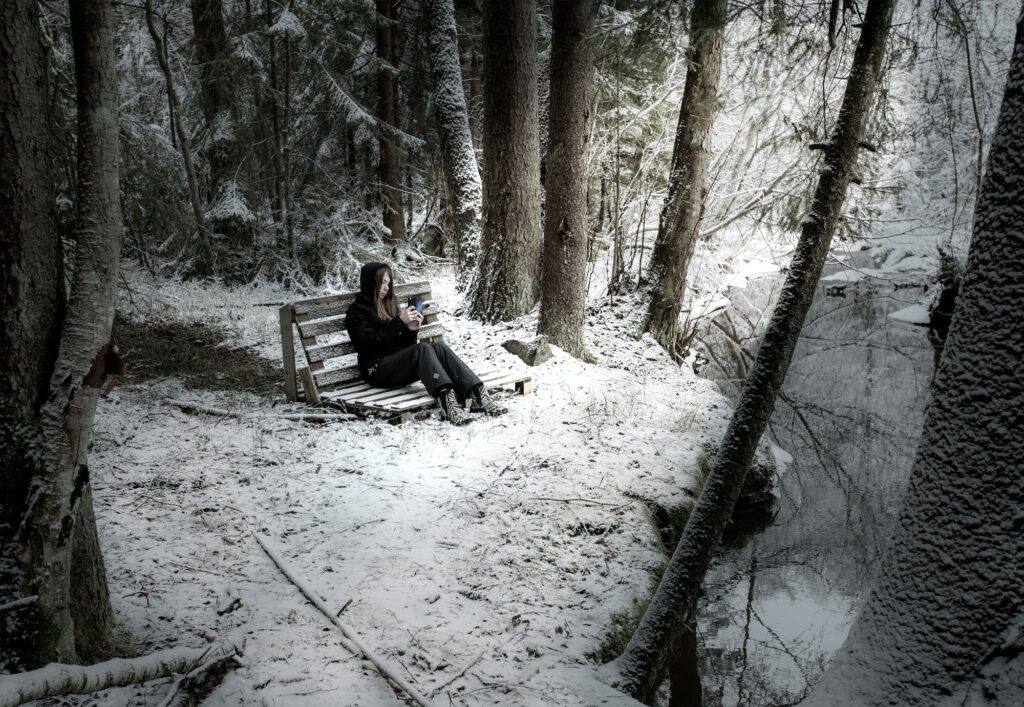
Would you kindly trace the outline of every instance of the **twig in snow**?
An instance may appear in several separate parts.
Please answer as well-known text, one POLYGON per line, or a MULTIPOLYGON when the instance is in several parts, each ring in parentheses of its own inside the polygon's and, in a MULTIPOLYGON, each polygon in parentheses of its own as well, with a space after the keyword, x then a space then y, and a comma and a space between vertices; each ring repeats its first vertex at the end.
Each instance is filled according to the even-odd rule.
POLYGON ((619 504, 607 502, 603 502, 590 499, 580 498, 566 498, 544 497, 534 497, 530 500, 570 503, 582 503, 600 506, 611 506, 615 508, 620 508, 630 505, 635 502, 631 500, 628 502, 619 504))
POLYGON ((300 577, 286 564, 281 556, 262 538, 254 532, 250 531, 255 539, 287 578, 301 591, 303 595, 341 631, 343 645, 355 655, 360 655, 373 664, 382 675, 402 690, 418 704, 424 707, 432 707, 430 702, 414 687, 383 662, 383 660, 368 650, 349 627, 333 614, 323 601, 309 586, 304 579, 300 577))
POLYGON ((435 696, 449 686, 456 680, 463 676, 482 659, 486 652, 486 648, 478 653, 476 657, 472 660, 459 672, 444 683, 440 685, 431 692, 431 697, 435 696))

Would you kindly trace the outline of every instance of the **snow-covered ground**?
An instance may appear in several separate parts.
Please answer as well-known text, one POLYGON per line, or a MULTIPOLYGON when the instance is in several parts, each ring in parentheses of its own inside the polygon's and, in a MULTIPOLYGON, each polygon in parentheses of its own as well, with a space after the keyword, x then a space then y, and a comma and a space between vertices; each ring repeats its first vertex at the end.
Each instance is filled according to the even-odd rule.
MULTIPOLYGON (((651 573, 664 559, 644 498, 670 507, 691 502, 696 483, 696 461, 703 443, 722 434, 730 408, 712 384, 675 365, 650 339, 635 339, 634 303, 593 301, 587 333, 600 362, 584 364, 555 349, 554 358, 530 370, 536 387, 530 396, 502 396, 511 412, 458 429, 431 415, 399 427, 374 419, 317 426, 279 418, 292 405, 247 391, 186 389, 180 379, 166 378, 119 386, 99 406, 92 456, 96 510, 117 621, 146 650, 173 645, 200 645, 215 634, 237 644, 245 665, 230 673, 205 704, 330 705, 391 705, 401 703, 384 679, 341 645, 338 630, 303 598, 263 551, 252 534, 259 533, 368 646, 438 704, 625 704, 623 697, 594 680, 587 654, 598 649, 615 617, 631 613, 649 590, 651 573), (238 413, 240 418, 189 415, 163 400, 185 400, 238 413)), ((276 308, 265 305, 289 296, 270 286, 242 288, 163 282, 129 271, 121 306, 137 318, 211 322, 226 328, 231 346, 245 346, 280 364, 276 308)), ((535 317, 496 327, 448 315, 446 340, 471 364, 526 368, 499 345, 508 338, 533 336, 535 317)), ((99 695, 102 705, 157 704, 168 687, 166 682, 99 695)), ((436 295, 457 310, 459 300, 449 273, 430 272, 436 295)))

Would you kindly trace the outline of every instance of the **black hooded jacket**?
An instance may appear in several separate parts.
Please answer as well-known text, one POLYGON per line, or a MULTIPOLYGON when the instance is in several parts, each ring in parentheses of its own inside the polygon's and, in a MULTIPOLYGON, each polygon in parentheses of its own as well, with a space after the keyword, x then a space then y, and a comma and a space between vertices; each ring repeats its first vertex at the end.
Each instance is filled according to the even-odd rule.
POLYGON ((368 379, 370 369, 374 367, 386 356, 413 345, 417 343, 417 332, 408 329, 405 323, 398 317, 388 320, 381 319, 377 314, 375 277, 379 269, 385 267, 383 263, 370 262, 362 267, 360 275, 360 292, 346 311, 346 327, 357 354, 360 373, 364 380, 368 379))

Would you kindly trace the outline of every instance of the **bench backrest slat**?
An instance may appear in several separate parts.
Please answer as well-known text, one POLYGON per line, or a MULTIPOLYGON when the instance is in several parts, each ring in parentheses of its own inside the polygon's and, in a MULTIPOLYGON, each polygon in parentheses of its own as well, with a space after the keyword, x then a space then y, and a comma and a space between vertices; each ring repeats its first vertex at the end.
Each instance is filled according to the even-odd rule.
MULTIPOLYGON (((358 293, 350 292, 297 301, 292 306, 297 319, 307 318, 311 319, 339 315, 343 315, 358 293)), ((414 295, 421 296, 430 292, 430 283, 426 281, 399 284, 394 287, 395 294, 400 301, 414 295)))

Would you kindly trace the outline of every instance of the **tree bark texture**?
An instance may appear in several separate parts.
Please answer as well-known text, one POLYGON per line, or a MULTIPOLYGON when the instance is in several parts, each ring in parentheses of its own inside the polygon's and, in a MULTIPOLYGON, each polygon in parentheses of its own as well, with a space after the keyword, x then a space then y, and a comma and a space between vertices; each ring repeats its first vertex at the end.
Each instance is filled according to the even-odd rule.
MULTIPOLYGON (((0 476, 0 527, 16 528, 21 515, 29 474, 24 460, 18 458, 33 435, 31 425, 46 393, 57 348, 64 305, 61 251, 55 212, 54 179, 50 155, 46 65, 35 0, 15 0, 0 7, 0 159, 0 214, 0 273, 3 304, 0 313, 0 476)), ((9 540, 9 532, 0 530, 0 538, 9 540)))
MULTIPOLYGON (((394 52, 392 30, 393 21, 392 0, 376 0, 377 13, 376 50, 379 63, 377 76, 378 96, 377 118, 387 126, 397 127, 394 52)), ((387 243, 399 243, 405 240, 400 170, 397 147, 383 130, 378 133, 379 155, 378 171, 381 184, 383 224, 388 233, 385 237, 387 243)))
POLYGON ((690 43, 688 50, 688 68, 675 140, 666 202, 660 220, 650 266, 651 298, 648 314, 647 328, 659 343, 671 352, 676 350, 677 324, 685 291, 688 271, 695 248, 705 197, 705 184, 712 128, 715 114, 725 29, 727 3, 723 0, 696 0, 691 13, 690 43))
POLYGON ((666 666, 691 616, 690 608, 699 593, 706 572, 734 508, 759 441, 765 429, 792 358, 792 354, 815 291, 850 182, 873 95, 876 90, 895 0, 869 0, 833 137, 826 148, 809 215, 805 219, 788 274, 729 425, 716 454, 708 478, 653 599, 638 628, 614 666, 621 677, 621 690, 650 704, 666 666))
POLYGON ((152 0, 146 0, 145 11, 148 29, 155 47, 157 60, 165 79, 168 93, 173 108, 172 115, 172 128, 178 137, 179 150, 183 161, 196 230, 197 257, 192 268, 193 274, 206 275, 212 272, 214 264, 214 255, 205 221, 202 202, 199 191, 198 181, 192 158, 190 138, 183 121, 183 114, 174 79, 167 57, 166 48, 162 37, 156 25, 152 0))
POLYGON ((1024 684, 1019 635, 1020 618, 1024 607, 1024 534, 1021 529, 1024 505, 1024 443, 1019 419, 1024 406, 1024 381, 1018 364, 1024 359, 1024 323, 1019 310, 1024 297, 1024 233, 1024 180, 1024 14, 1018 22, 1008 81, 976 213, 966 272, 928 406, 903 508, 868 602, 853 625, 845 643, 806 705, 848 705, 1019 704, 1024 684))
MULTIPOLYGON (((0 6, 0 165, 0 214, 0 290, 4 299, 0 308, 0 604, 27 597, 17 538, 30 484, 39 467, 38 454, 41 438, 37 415, 45 397, 56 358, 64 309, 62 257, 55 210, 54 179, 50 151, 47 66, 35 0, 15 0, 0 6)), ((31 664, 31 645, 34 640, 31 605, 5 612, 0 628, 0 669, 17 670, 31 664)))
POLYGON ((588 124, 590 113, 594 61, 589 37, 593 28, 597 5, 596 0, 567 0, 552 4, 553 25, 549 119, 549 144, 546 162, 543 268, 540 315, 538 332, 549 337, 550 341, 577 358, 592 359, 585 346, 584 329, 587 290, 586 275, 589 234, 587 211, 587 176, 588 124))
POLYGON ((540 197, 540 178, 537 106, 536 11, 534 0, 515 2, 487 0, 483 11, 484 51, 483 184, 484 190, 484 227, 479 268, 476 281, 472 287, 472 315, 488 321, 507 321, 528 312, 538 300, 541 250, 540 197))
POLYGON ((34 480, 21 537, 26 568, 26 593, 39 595, 34 608, 40 625, 34 648, 40 661, 74 661, 92 656, 107 636, 112 619, 104 568, 93 516, 87 452, 98 397, 108 356, 114 309, 115 284, 123 229, 119 196, 118 94, 114 44, 116 25, 113 6, 105 0, 73 0, 69 3, 78 97, 78 169, 75 267, 68 306, 49 392, 40 414, 43 437, 42 467, 34 480))
POLYGON ((424 10, 428 17, 432 70, 435 85, 434 100, 444 164, 444 174, 450 196, 449 209, 454 232, 455 254, 460 270, 460 283, 466 286, 467 276, 476 266, 482 229, 482 185, 471 133, 465 95, 462 81, 456 24, 452 0, 424 0, 424 10))

